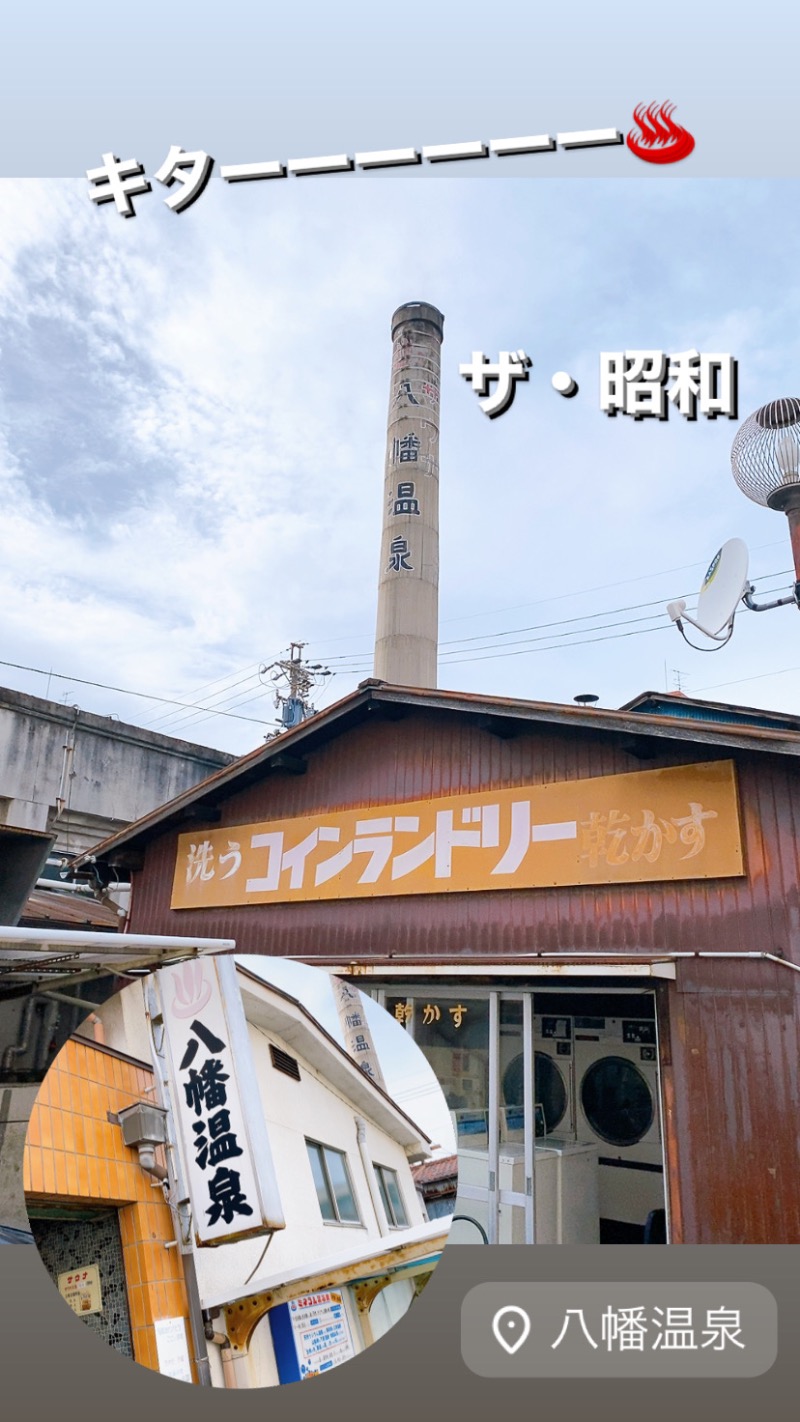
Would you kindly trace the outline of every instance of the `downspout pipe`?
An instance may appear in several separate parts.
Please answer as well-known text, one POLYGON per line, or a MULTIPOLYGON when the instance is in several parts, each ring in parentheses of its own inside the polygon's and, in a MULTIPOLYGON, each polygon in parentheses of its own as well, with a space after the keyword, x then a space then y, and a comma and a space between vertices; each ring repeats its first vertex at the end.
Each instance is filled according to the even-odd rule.
POLYGON ((88 1019, 101 1027, 100 1020, 93 1012, 100 1004, 50 989, 30 993, 24 1005, 17 1042, 9 1044, 4 1050, 2 1058, 2 1072, 11 1070, 14 1057, 24 1056, 30 1047, 33 1022, 37 1002, 45 1005, 46 1009, 43 1019, 40 1041, 34 1065, 37 1071, 47 1064, 47 1041, 54 1025, 54 1016, 58 1011, 58 1003, 80 1010, 89 1015, 88 1019))
POLYGON ((4 1051, 2 1059, 2 1069, 5 1073, 11 1069, 14 1058, 25 1054, 29 1047, 33 1017, 38 997, 32 993, 27 999, 23 1008, 18 1037, 16 1044, 9 1044, 4 1051))
POLYGON ((386 1238, 389 1234, 389 1226, 385 1211, 378 1187, 374 1166, 370 1158, 367 1143, 367 1125, 363 1118, 355 1117, 357 1137, 357 1143, 375 1214, 380 1236, 386 1238))
POLYGON ((154 1183, 161 1185, 168 1183, 168 1170, 156 1161, 155 1154, 155 1146, 148 1143, 142 1143, 137 1146, 140 1167, 153 1178, 154 1183))
POLYGON ((207 1342, 219 1347, 223 1373, 224 1385, 226 1389, 238 1389, 238 1382, 232 1346, 227 1334, 216 1331, 212 1318, 204 1311, 204 1334, 207 1342))

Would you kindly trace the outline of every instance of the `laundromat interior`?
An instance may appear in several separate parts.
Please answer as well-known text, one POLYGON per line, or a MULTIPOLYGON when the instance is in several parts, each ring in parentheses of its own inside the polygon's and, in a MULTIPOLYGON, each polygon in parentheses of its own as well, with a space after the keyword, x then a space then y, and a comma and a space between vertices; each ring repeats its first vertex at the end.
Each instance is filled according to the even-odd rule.
POLYGON ((465 1243, 638 1243, 667 1243, 668 1227, 656 993, 637 986, 607 986, 599 980, 584 986, 547 985, 496 991, 440 983, 374 992, 381 1002, 414 1036, 441 1083, 456 1127, 459 1167, 456 1238, 465 1243))

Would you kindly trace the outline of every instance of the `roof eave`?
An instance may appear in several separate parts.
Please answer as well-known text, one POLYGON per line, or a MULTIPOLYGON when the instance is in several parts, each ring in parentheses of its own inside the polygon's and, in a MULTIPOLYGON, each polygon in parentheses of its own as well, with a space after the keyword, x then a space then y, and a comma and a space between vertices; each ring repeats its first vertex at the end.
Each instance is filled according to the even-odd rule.
POLYGON ((99 861, 111 862, 120 849, 132 850, 154 833, 162 833, 173 826, 190 807, 206 801, 210 811, 232 783, 240 788, 259 778, 269 766, 284 767, 288 757, 337 733, 346 724, 361 721, 371 708, 391 705, 465 713, 523 725, 549 724, 580 732, 611 733, 650 740, 681 741, 722 749, 766 752, 800 757, 800 735, 751 727, 739 728, 694 719, 521 700, 393 685, 370 679, 337 703, 224 768, 102 842, 72 862, 71 871, 99 861))

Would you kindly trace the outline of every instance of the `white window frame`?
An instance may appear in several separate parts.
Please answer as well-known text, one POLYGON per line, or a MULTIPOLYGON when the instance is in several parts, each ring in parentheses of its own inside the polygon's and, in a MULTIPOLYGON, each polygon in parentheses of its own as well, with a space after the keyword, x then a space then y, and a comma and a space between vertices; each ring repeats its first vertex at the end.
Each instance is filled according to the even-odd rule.
POLYGON ((381 1198, 389 1227, 395 1229, 407 1229, 410 1224, 406 1202, 400 1184, 399 1176, 397 1170, 391 1167, 383 1165, 377 1162, 372 1162, 381 1198), (405 1219, 401 1222, 395 1218, 396 1212, 392 1204, 390 1195, 384 1179, 384 1175, 392 1176, 396 1187, 405 1219))
MULTIPOLYGON (((310 1168, 311 1166, 311 1150, 317 1151, 328 1196, 328 1202, 336 1217, 330 1221, 321 1216, 325 1225, 341 1228, 363 1228, 358 1199, 345 1151, 315 1139, 306 1137, 305 1141, 310 1168), (335 1191, 331 1179, 326 1158, 327 1152, 338 1156, 341 1160, 352 1197, 357 1218, 352 1220, 341 1218, 335 1191)), ((312 1168, 312 1176, 316 1193, 317 1189, 312 1168)))

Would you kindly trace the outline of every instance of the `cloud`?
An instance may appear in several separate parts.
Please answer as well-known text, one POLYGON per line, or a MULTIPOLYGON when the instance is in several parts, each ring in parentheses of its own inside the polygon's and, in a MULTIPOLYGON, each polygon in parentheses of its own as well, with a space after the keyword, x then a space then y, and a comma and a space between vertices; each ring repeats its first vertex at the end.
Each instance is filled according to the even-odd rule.
MULTIPOLYGON (((586 590, 629 580, 626 602, 678 595, 669 579, 639 587, 653 570, 706 562, 729 528, 762 544, 780 539, 780 524, 744 503, 727 471, 731 421, 637 425, 601 414, 596 389, 599 350, 641 348, 730 350, 740 359, 743 413, 784 390, 798 364, 797 308, 790 253, 766 218, 778 185, 744 184, 496 181, 390 179, 340 185, 325 179, 232 189, 214 182, 194 208, 177 217, 150 193, 130 223, 88 202, 84 183, 4 182, 0 218, 0 370, 2 374, 0 573, 5 659, 190 701, 202 682, 251 676, 230 701, 256 693, 255 669, 299 637, 340 672, 328 695, 340 694, 370 670, 375 608, 392 309, 407 299, 432 299, 445 313, 442 384, 442 637, 514 626, 497 608, 554 606, 556 615, 600 612, 604 598, 586 590), (456 368, 470 351, 522 347, 534 357, 531 378, 502 420, 486 421, 456 368), (566 402, 549 387, 552 370, 565 368, 579 379, 579 396, 566 402)), ((664 680, 662 638, 655 637, 482 663, 445 658, 442 680, 449 685, 564 698, 585 677, 602 677, 610 698, 632 694, 631 680, 664 680)), ((197 716, 165 722, 239 750, 253 744, 259 728, 197 716)), ((139 704, 86 688, 86 705, 138 719, 139 704)), ((268 696, 241 714, 274 715, 268 696)), ((787 222, 798 196, 780 189, 787 222)))

